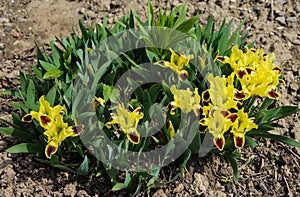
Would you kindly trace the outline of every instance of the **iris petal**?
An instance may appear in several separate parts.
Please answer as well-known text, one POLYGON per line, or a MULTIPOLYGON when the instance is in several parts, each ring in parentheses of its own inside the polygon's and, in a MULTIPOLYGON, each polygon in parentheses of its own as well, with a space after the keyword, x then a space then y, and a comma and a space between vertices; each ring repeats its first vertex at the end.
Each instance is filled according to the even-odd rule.
POLYGON ((135 131, 133 131, 128 134, 127 135, 127 136, 131 143, 132 142, 134 144, 138 144, 140 141, 140 135, 135 131))
POLYGON ((223 136, 221 136, 217 138, 214 138, 214 142, 217 148, 221 151, 223 150, 225 144, 225 140, 223 136))
POLYGON ((46 157, 50 159, 52 155, 53 155, 57 152, 58 148, 58 143, 54 141, 51 141, 51 143, 50 141, 46 147, 45 152, 46 157))
POLYGON ((23 122, 31 122, 32 120, 32 115, 30 114, 26 114, 22 119, 23 122))

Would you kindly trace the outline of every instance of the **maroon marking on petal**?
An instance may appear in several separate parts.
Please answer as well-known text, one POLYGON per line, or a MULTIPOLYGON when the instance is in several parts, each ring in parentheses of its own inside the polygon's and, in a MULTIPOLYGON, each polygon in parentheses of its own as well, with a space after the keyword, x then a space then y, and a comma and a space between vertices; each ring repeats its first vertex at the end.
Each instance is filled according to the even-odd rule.
POLYGON ((239 72, 237 73, 239 78, 242 79, 243 77, 244 76, 248 73, 244 70, 239 70, 241 71, 237 71, 239 72))
POLYGON ((48 157, 51 157, 51 154, 56 152, 57 148, 54 146, 50 146, 52 145, 48 146, 47 147, 46 153, 48 157))
POLYGON ((141 113, 141 108, 137 110, 136 113, 139 114, 141 113))
POLYGON ((182 80, 187 80, 188 78, 188 73, 186 72, 181 72, 180 77, 182 80))
POLYGON ((203 95, 202 96, 204 101, 208 101, 210 99, 210 95, 208 91, 203 92, 203 95))
POLYGON ((229 112, 227 111, 221 111, 221 114, 225 117, 229 115, 229 112))
POLYGON ((235 98, 241 100, 245 98, 246 98, 246 94, 243 93, 239 91, 238 90, 235 94, 235 98))
POLYGON ((249 50, 254 53, 257 51, 254 49, 249 50))
POLYGON ((205 122, 207 122, 203 119, 202 119, 199 121, 200 125, 205 125, 205 122))
POLYGON ((282 70, 280 67, 276 66, 275 67, 274 66, 272 70, 277 71, 278 71, 278 75, 279 74, 283 71, 282 70))
POLYGON ((221 61, 222 62, 226 61, 225 60, 225 58, 220 56, 216 58, 218 59, 217 60, 221 61))
POLYGON ((248 74, 250 74, 255 70, 249 67, 247 67, 246 70, 248 74))
POLYGON ((209 104, 209 102, 203 101, 202 102, 202 106, 208 106, 209 104))
POLYGON ((219 150, 222 150, 224 145, 224 142, 222 138, 218 138, 215 140, 215 144, 219 150))
POLYGON ((279 83, 283 85, 285 85, 285 81, 281 79, 279 79, 279 83))
POLYGON ((214 118, 214 114, 216 110, 214 109, 213 108, 210 112, 210 117, 213 118, 214 118))
POLYGON ((203 113, 203 109, 200 107, 198 107, 197 110, 197 116, 204 114, 203 113))
POLYGON ((84 127, 84 125, 77 125, 78 126, 74 126, 72 129, 74 134, 76 134, 76 135, 81 133, 84 127))
POLYGON ((238 101, 236 104, 237 109, 238 108, 242 106, 242 103, 238 101))
POLYGON ((270 97, 275 99, 279 97, 279 94, 274 90, 270 91, 269 90, 269 95, 270 97))
POLYGON ((205 126, 201 124, 200 124, 199 128, 200 132, 205 132, 208 127, 209 126, 205 126))
POLYGON ((26 122, 31 122, 32 120, 32 115, 31 114, 27 114, 29 115, 25 115, 23 118, 23 121, 26 122))
POLYGON ((47 116, 42 115, 41 114, 40 119, 42 125, 46 125, 51 122, 51 118, 47 116))
POLYGON ((137 133, 133 132, 132 132, 128 134, 128 136, 132 142, 136 144, 139 143, 139 135, 137 133))
POLYGON ((244 143, 244 139, 240 137, 235 137, 236 147, 241 148, 243 147, 244 143))
POLYGON ((230 122, 235 122, 238 117, 238 115, 236 114, 231 114, 228 116, 226 117, 232 121, 230 122))
POLYGON ((156 63, 162 66, 164 66, 165 62, 164 64, 164 61, 160 61, 156 63))
POLYGON ((173 107, 172 103, 169 103, 167 106, 168 110, 171 111, 172 110, 174 106, 173 107))

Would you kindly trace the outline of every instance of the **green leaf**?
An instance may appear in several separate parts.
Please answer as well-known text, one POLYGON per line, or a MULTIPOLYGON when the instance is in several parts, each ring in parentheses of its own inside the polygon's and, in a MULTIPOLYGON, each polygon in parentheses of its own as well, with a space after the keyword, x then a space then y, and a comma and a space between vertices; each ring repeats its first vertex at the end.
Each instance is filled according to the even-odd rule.
POLYGON ((20 99, 22 99, 22 96, 20 90, 6 90, 4 91, 0 94, 6 95, 4 94, 8 94, 16 97, 20 99))
POLYGON ((149 90, 149 93, 151 98, 151 102, 154 103, 162 89, 161 85, 159 84, 155 84, 151 86, 149 90))
POLYGON ((125 189, 129 186, 131 179, 131 177, 128 171, 126 171, 126 173, 125 182, 123 183, 118 183, 115 185, 114 186, 112 189, 112 191, 116 191, 120 190, 125 189))
POLYGON ((131 58, 129 57, 131 56, 126 55, 128 54, 123 53, 122 54, 128 61, 134 65, 134 66, 139 67, 139 65, 131 58))
POLYGON ((49 70, 44 74, 43 79, 46 80, 50 80, 58 78, 62 75, 63 75, 64 72, 58 69, 52 69, 50 70, 49 70))
POLYGON ((32 69, 37 77, 38 78, 42 80, 43 73, 42 72, 37 66, 33 66, 32 69))
POLYGON ((89 171, 89 160, 87 156, 85 155, 83 162, 81 164, 78 169, 78 173, 85 176, 88 175, 89 171))
POLYGON ((200 17, 200 15, 196 15, 198 16, 194 16, 182 23, 175 29, 184 33, 188 33, 193 26, 194 28, 194 26, 198 21, 200 17))
POLYGON ((45 100, 46 100, 51 104, 49 105, 54 106, 55 99, 56 97, 57 87, 55 86, 53 86, 47 94, 45 98, 45 100))
POLYGON ((59 159, 57 155, 53 155, 50 161, 48 160, 47 160, 36 158, 36 160, 40 162, 54 167, 58 169, 64 170, 65 171, 69 171, 75 174, 79 173, 78 172, 66 166, 60 165, 58 159, 59 159))
POLYGON ((0 127, 0 133, 2 134, 11 136, 21 140, 29 142, 33 139, 34 139, 34 136, 30 133, 29 133, 26 131, 25 131, 15 128, 0 127))
POLYGON ((22 93, 26 94, 26 90, 28 90, 26 88, 28 84, 28 80, 26 74, 20 71, 20 79, 21 89, 22 93))
POLYGON ((262 122, 270 121, 274 121, 285 117, 297 112, 300 109, 296 106, 282 106, 277 108, 273 108, 271 109, 266 111, 264 116, 262 120, 262 122))
POLYGON ((33 81, 31 80, 30 79, 27 89, 27 102, 30 106, 31 105, 35 106, 35 86, 33 81))
POLYGON ((238 174, 239 176, 237 162, 235 157, 232 153, 231 155, 227 155, 225 158, 228 163, 232 166, 234 177, 233 175, 234 182, 238 182, 238 174))
POLYGON ((56 69, 58 68, 54 65, 48 62, 40 60, 39 62, 42 67, 47 71, 55 69, 56 69))
POLYGON ((252 137, 247 136, 245 138, 245 147, 255 147, 259 145, 255 142, 256 141, 251 138, 252 137))
POLYGON ((267 109, 274 101, 274 100, 267 97, 261 105, 260 107, 260 111, 263 110, 267 109))
POLYGON ((181 164, 182 169, 183 168, 186 168, 186 165, 192 154, 192 152, 190 148, 188 148, 183 155, 183 159, 182 157, 183 160, 181 164))
POLYGON ((70 107, 72 103, 72 99, 73 87, 74 89, 72 82, 69 87, 65 90, 65 92, 63 96, 64 100, 66 103, 68 107, 70 107))
POLYGON ((148 26, 153 26, 154 24, 154 14, 152 5, 150 0, 148 0, 148 26))
POLYGON ((161 168, 157 166, 153 166, 151 169, 150 175, 153 177, 148 181, 147 186, 148 187, 149 187, 155 183, 155 181, 159 180, 158 179, 159 173, 161 169, 161 168))
POLYGON ((61 59, 62 51, 55 45, 53 41, 50 41, 50 44, 52 52, 53 61, 54 65, 58 68, 61 64, 61 59))
POLYGON ((88 38, 88 34, 85 27, 82 22, 83 21, 79 20, 79 24, 81 31, 83 39, 83 40, 87 40, 88 38))
POLYGON ((119 172, 119 170, 115 168, 108 168, 108 167, 104 170, 106 170, 106 174, 107 173, 111 180, 112 181, 114 181, 116 177, 119 172))
POLYGON ((267 138, 277 141, 284 143, 290 146, 296 147, 300 147, 300 142, 297 141, 288 137, 283 136, 279 135, 272 134, 267 132, 253 132, 252 131, 251 136, 255 136, 260 137, 267 138))
POLYGON ((118 101, 116 100, 120 97, 120 93, 118 89, 117 90, 114 86, 110 86, 105 84, 103 86, 103 92, 104 100, 107 101, 109 100, 113 102, 118 101))
POLYGON ((20 143, 22 144, 18 144, 6 150, 7 152, 12 153, 44 153, 44 147, 41 146, 36 144, 30 143, 20 143))
POLYGON ((178 6, 178 10, 179 9, 181 8, 181 12, 179 16, 174 25, 174 29, 176 29, 184 20, 185 22, 185 19, 188 7, 187 4, 183 4, 182 6, 178 6))

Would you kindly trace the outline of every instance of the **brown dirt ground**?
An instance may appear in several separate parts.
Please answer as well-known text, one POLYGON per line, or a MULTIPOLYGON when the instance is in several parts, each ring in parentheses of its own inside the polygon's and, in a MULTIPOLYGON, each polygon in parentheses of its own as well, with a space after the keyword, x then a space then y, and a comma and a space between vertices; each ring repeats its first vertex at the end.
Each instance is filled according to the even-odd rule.
MULTIPOLYGON (((78 29, 78 19, 84 19, 85 24, 91 24, 100 23, 104 15, 108 14, 108 22, 112 23, 131 8, 135 9, 142 19, 146 19, 147 11, 147 0, 107 0, 83 0, 47 0, 43 1, 35 0, 0 0, 0 92, 10 88, 16 88, 19 83, 17 77, 20 70, 29 70, 32 65, 36 64, 35 51, 35 43, 46 48, 49 41, 57 36, 66 36, 71 32, 73 27, 78 29)), ((212 155, 202 158, 194 157, 188 164, 188 173, 170 184, 151 190, 149 194, 153 196, 300 196, 300 150, 268 140, 259 140, 259 146, 255 148, 248 148, 241 150, 242 157, 239 161, 240 178, 238 183, 232 182, 232 171, 229 165, 212 155)), ((164 1, 160 0, 153 2, 157 10, 158 5, 164 8, 175 6, 183 2, 188 2, 190 16, 198 12, 202 14, 201 23, 205 24, 209 15, 213 15, 216 20, 220 23, 224 17, 234 20, 234 27, 245 17, 249 17, 244 28, 250 32, 249 41, 256 41, 256 47, 262 47, 265 51, 276 53, 277 64, 283 66, 287 85, 282 90, 282 99, 276 104, 281 105, 296 105, 300 107, 299 101, 300 85, 299 79, 300 73, 300 2, 296 0, 264 0, 254 1, 250 0, 210 1, 184 1, 178 0, 164 1)), ((55 169, 37 162, 33 156, 21 154, 9 154, 4 150, 18 142, 10 137, 0 135, 0 197, 21 196, 126 196, 131 194, 125 192, 115 193, 110 190, 109 180, 104 176, 93 180, 55 169)), ((300 130, 299 113, 280 121, 286 128, 274 131, 274 133, 290 136, 300 141, 300 130)), ((10 119, 10 113, 12 109, 8 104, 14 98, 0 94, 0 118, 10 119)), ((159 178, 168 180, 171 175, 179 170, 174 166, 164 168, 159 178)), ((147 191, 141 191, 140 196, 147 196, 147 191)))

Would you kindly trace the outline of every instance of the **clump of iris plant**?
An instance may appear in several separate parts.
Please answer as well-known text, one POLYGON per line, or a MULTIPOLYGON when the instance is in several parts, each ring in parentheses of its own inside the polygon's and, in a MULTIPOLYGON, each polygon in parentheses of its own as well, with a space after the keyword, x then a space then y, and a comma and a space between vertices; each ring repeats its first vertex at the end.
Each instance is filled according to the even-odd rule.
POLYGON ((74 33, 69 36, 50 43, 51 53, 43 52, 37 47, 37 65, 32 68, 33 72, 27 73, 20 72, 20 88, 3 92, 18 97, 19 102, 11 104, 21 113, 12 113, 13 122, 0 119, 7 127, 0 127, 0 133, 20 139, 21 143, 6 150, 12 153, 31 153, 41 161, 54 167, 94 178, 105 174, 110 178, 113 190, 136 189, 135 195, 143 187, 150 189, 159 185, 172 182, 173 178, 163 181, 160 177, 161 164, 165 164, 163 160, 170 160, 180 167, 180 173, 185 173, 187 164, 192 154, 212 153, 222 157, 233 167, 234 181, 238 181, 238 159, 241 155, 238 150, 244 147, 257 147, 256 137, 261 137, 279 141, 300 148, 300 143, 288 137, 273 134, 268 131, 282 126, 276 121, 298 111, 297 106, 276 106, 275 102, 281 97, 280 86, 285 84, 282 74, 282 68, 274 64, 275 55, 265 53, 263 49, 255 49, 254 43, 246 45, 247 33, 241 29, 245 20, 235 30, 231 31, 232 20, 227 25, 225 19, 219 29, 215 29, 215 23, 212 17, 208 19, 206 27, 199 23, 200 14, 187 18, 187 4, 180 5, 169 12, 160 10, 156 15, 149 0, 148 20, 143 22, 134 10, 124 16, 111 27, 105 22, 86 28, 80 20, 81 35, 74 33), (146 171, 130 172, 126 170, 141 163, 150 168, 146 171), (174 153, 184 148, 181 155, 174 157, 174 153), (145 158, 159 163, 143 163, 145 158), (134 153, 135 161, 128 161, 129 156, 134 153), (120 164, 126 169, 117 169, 116 163, 120 164), (157 154, 151 158, 147 157, 152 151, 157 154), (111 143, 103 143, 107 138, 111 143), (163 146, 167 148, 159 152, 163 146))

